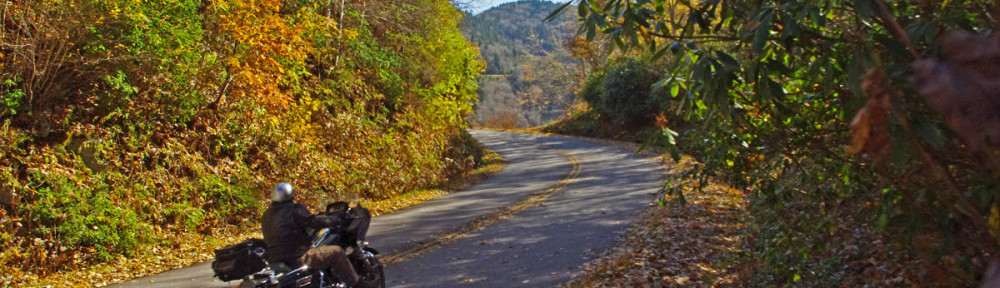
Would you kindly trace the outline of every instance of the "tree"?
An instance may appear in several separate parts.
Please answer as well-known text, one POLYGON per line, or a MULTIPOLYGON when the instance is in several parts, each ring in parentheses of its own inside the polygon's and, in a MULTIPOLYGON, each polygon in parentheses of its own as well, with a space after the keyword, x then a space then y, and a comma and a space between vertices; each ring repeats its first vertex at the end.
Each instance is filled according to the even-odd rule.
POLYGON ((986 264, 980 255, 997 253, 999 198, 994 187, 1000 184, 994 123, 1000 113, 998 91, 987 83, 998 80, 984 65, 994 60, 996 37, 979 32, 996 27, 993 1, 828 1, 786 0, 780 1, 582 0, 568 3, 552 14, 558 14, 576 5, 582 33, 592 40, 600 33, 619 49, 641 49, 654 59, 663 58, 672 63, 655 86, 670 93, 679 109, 668 111, 698 124, 682 135, 682 143, 717 174, 751 192, 757 258, 761 260, 759 281, 792 283, 801 279, 817 286, 843 285, 834 279, 804 279, 800 274, 837 275, 844 272, 826 269, 872 257, 891 264, 921 258, 896 271, 932 285, 970 285, 986 264), (855 241, 845 230, 855 231, 867 239, 888 238, 913 248, 892 256, 872 250, 847 250, 839 243, 855 241), (919 270, 949 271, 954 277, 931 276, 919 270), (949 261, 972 263, 958 268, 949 261), (803 236, 790 237, 798 230, 803 236), (933 255, 922 251, 940 251, 933 255))

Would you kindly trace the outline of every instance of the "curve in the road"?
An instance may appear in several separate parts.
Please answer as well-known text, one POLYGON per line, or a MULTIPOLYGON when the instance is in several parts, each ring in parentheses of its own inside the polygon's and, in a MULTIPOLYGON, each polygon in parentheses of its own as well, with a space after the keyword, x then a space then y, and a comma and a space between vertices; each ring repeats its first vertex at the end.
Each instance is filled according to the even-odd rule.
MULTIPOLYGON (((385 259, 398 262, 386 268, 389 287, 449 287, 458 286, 481 287, 550 287, 566 281, 594 256, 610 247, 633 219, 636 212, 650 202, 650 195, 658 191, 662 170, 655 160, 637 155, 629 150, 575 139, 486 131, 470 131, 483 144, 503 156, 507 164, 502 171, 477 185, 373 220, 368 239, 385 259)), ((124 283, 117 287, 232 287, 236 282, 221 282, 213 278, 208 262, 124 283)))
MULTIPOLYGON (((650 203, 651 195, 658 192, 664 172, 661 165, 654 159, 635 154, 632 150, 569 138, 489 132, 478 132, 473 134, 477 137, 499 134, 518 142, 529 142, 544 150, 563 151, 579 159, 580 171, 574 180, 540 204, 439 248, 387 268, 387 280, 391 287, 553 287, 570 280, 573 275, 581 271, 584 264, 608 249, 612 249, 619 236, 633 221, 637 212, 650 203)), ((489 149, 501 148, 484 141, 489 149)))

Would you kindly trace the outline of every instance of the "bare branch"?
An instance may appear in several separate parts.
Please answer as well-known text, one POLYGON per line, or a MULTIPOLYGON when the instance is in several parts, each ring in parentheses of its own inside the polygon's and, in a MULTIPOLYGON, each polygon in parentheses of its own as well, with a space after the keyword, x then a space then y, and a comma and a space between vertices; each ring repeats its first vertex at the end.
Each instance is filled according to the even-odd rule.
POLYGON ((876 11, 879 16, 882 20, 884 25, 888 26, 890 32, 904 44, 915 59, 921 59, 920 55, 907 34, 900 24, 897 22, 885 3, 879 0, 873 0, 878 7, 876 11))

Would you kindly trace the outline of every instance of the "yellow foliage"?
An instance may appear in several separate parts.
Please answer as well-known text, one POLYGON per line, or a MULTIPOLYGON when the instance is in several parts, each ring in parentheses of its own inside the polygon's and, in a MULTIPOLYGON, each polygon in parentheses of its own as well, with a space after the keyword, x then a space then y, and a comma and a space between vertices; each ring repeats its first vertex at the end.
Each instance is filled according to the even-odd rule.
POLYGON ((305 29, 299 25, 290 25, 277 13, 283 2, 276 0, 234 0, 232 1, 213 1, 212 7, 219 15, 217 37, 228 39, 219 45, 219 53, 226 55, 225 62, 227 74, 236 75, 232 80, 232 92, 226 94, 250 99, 256 103, 277 111, 288 106, 293 97, 279 87, 281 80, 280 75, 285 75, 286 71, 281 62, 285 61, 297 63, 305 59, 312 49, 311 45, 299 36, 305 29))
POLYGON ((343 37, 347 40, 353 40, 357 38, 358 37, 358 33, 355 29, 351 29, 347 28, 349 29, 343 29, 342 32, 343 37))

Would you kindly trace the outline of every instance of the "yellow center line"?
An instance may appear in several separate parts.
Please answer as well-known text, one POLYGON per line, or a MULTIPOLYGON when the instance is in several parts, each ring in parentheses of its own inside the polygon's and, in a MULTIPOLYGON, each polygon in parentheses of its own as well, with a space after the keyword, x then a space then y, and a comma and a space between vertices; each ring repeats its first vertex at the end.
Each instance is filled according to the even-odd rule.
POLYGON ((579 173, 581 169, 577 158, 561 150, 552 150, 569 159, 572 165, 572 169, 570 173, 551 187, 531 197, 512 206, 479 217, 458 228, 452 232, 443 235, 430 242, 421 244, 409 249, 393 255, 383 258, 381 262, 386 265, 391 265, 405 261, 435 249, 445 244, 450 243, 465 237, 470 233, 478 231, 529 208, 537 206, 563 188, 567 184, 571 182, 579 173))

